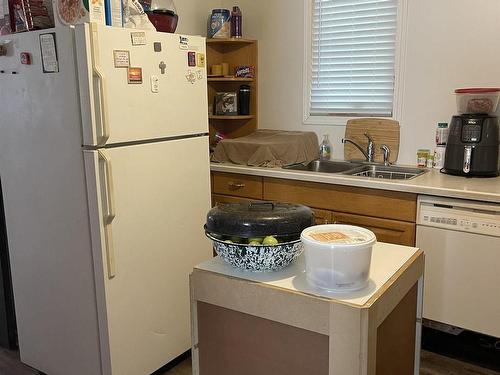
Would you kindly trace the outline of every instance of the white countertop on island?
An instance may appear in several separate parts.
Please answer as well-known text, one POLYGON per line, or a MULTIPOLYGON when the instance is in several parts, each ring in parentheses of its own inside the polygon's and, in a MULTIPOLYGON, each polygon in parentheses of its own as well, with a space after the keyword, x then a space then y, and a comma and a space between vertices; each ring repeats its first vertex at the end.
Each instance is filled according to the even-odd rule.
POLYGON ((214 258, 204 262, 195 267, 197 269, 254 282, 261 283, 293 292, 298 292, 339 301, 359 306, 365 306, 376 293, 408 262, 421 251, 417 248, 378 242, 373 247, 369 279, 369 283, 366 288, 353 292, 330 292, 313 287, 306 281, 305 266, 305 258, 303 254, 291 265, 282 270, 271 272, 253 272, 234 268, 219 257, 214 258))
POLYGON ((434 169, 430 169, 425 173, 415 178, 407 180, 393 180, 370 178, 318 172, 300 171, 278 168, 253 167, 226 163, 211 163, 211 170, 217 172, 235 173, 267 177, 333 184, 413 193, 481 201, 496 203, 500 203, 500 177, 488 178, 469 178, 444 174, 434 169))

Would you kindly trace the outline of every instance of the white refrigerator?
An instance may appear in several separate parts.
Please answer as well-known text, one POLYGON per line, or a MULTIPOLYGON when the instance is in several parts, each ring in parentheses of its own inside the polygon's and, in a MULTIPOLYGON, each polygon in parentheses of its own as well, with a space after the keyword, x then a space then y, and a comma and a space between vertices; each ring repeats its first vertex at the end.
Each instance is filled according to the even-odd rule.
POLYGON ((189 290, 188 276, 194 265, 211 257, 211 248, 203 233, 203 226, 210 202, 205 38, 117 28, 87 24, 0 37, 0 44, 6 54, 0 57, 0 173, 3 189, 21 360, 25 363, 49 375, 134 375, 149 374, 190 348, 189 290))

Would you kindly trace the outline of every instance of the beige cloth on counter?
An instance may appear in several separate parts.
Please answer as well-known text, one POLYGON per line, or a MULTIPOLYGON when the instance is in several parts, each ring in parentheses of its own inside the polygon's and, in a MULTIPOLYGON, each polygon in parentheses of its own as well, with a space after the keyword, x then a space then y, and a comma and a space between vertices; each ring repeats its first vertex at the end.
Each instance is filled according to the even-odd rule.
POLYGON ((211 161, 216 162, 229 162, 242 165, 265 167, 279 167, 298 163, 306 164, 314 160, 319 158, 319 145, 316 133, 312 132, 270 130, 262 129, 255 132, 247 136, 233 139, 225 139, 220 141, 216 147, 211 157, 211 161))

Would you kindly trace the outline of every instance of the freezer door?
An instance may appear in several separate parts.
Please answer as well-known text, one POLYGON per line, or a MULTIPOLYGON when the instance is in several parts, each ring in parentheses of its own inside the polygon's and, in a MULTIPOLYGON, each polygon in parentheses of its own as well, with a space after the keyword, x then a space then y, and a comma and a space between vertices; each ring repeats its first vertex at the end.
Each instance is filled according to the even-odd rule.
POLYGON ((156 139, 208 132, 208 109, 205 55, 205 38, 147 31, 133 30, 94 24, 76 26, 76 37, 82 107, 84 145, 93 146, 101 146, 126 142, 156 139))
POLYGON ((100 266, 96 270, 105 287, 105 295, 98 305, 100 319, 107 322, 109 341, 109 363, 103 367, 105 375, 112 368, 112 374, 127 375, 139 375, 151 373, 190 348, 190 318, 188 276, 195 265, 211 257, 211 245, 204 235, 203 227, 210 205, 208 143, 208 136, 194 138, 104 149, 97 151, 84 151, 91 213, 96 219, 91 221, 94 258, 100 258, 100 266))

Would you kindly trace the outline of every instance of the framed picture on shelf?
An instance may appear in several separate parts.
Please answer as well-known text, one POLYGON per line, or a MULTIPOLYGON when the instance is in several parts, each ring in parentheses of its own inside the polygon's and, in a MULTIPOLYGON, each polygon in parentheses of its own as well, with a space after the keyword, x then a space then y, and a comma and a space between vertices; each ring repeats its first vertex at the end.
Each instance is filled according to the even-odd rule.
POLYGON ((214 105, 215 111, 214 115, 219 115, 234 116, 238 115, 237 96, 237 92, 219 92, 215 94, 214 105))

